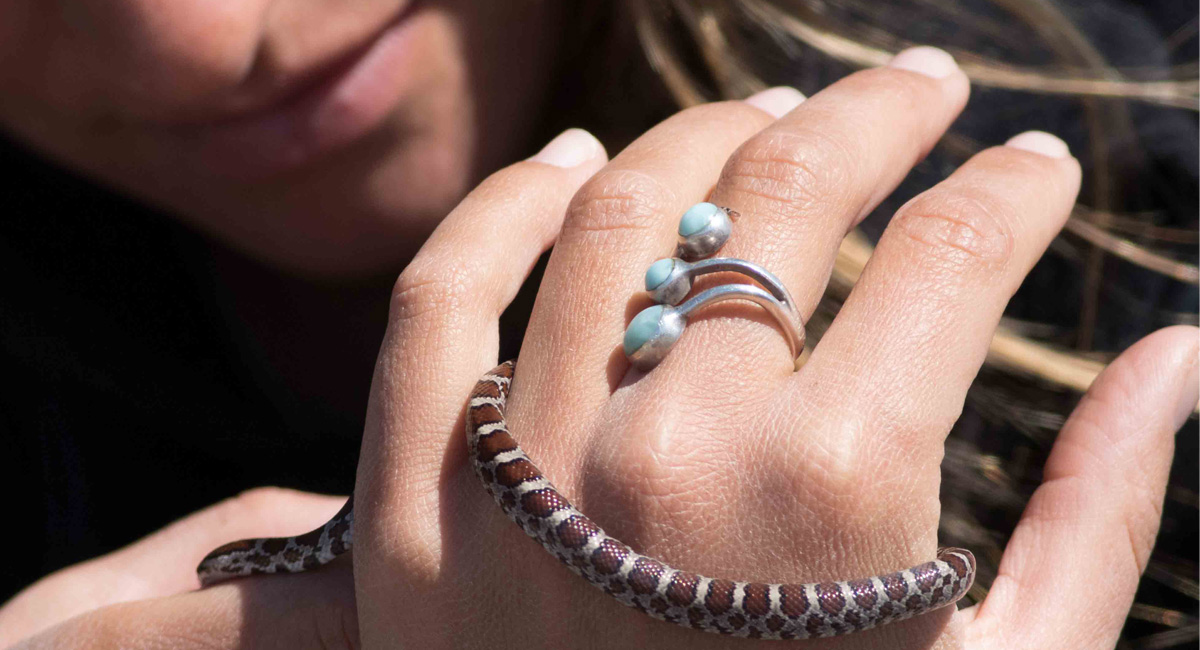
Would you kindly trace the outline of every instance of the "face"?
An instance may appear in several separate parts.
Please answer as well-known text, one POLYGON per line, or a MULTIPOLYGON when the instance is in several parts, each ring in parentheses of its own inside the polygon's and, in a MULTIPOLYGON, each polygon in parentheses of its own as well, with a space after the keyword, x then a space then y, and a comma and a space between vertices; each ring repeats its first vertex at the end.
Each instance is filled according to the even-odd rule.
POLYGON ((441 218, 482 175, 524 152, 551 76, 561 3, 525 0, 511 2, 371 0, 0 0, 0 124, 33 146, 90 175, 142 197, 260 259, 306 274, 344 276, 392 270, 408 258, 441 218))

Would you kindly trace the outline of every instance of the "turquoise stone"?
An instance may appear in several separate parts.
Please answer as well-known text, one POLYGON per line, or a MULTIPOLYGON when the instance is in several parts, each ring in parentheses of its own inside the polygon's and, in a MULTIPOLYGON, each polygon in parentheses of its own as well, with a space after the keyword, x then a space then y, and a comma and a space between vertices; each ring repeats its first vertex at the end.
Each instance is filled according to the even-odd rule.
POLYGON ((641 347, 657 333, 664 307, 660 305, 654 305, 638 313, 630 323, 625 333, 623 343, 624 351, 627 357, 641 347))
POLYGON ((650 266, 645 275, 645 287, 646 291, 653 291, 664 283, 670 276, 675 264, 674 260, 669 258, 658 260, 650 266))
POLYGON ((681 219, 678 230, 678 234, 683 237, 688 237, 699 232, 709 225, 713 215, 720 210, 716 205, 706 202, 702 202, 694 205, 685 212, 681 219))

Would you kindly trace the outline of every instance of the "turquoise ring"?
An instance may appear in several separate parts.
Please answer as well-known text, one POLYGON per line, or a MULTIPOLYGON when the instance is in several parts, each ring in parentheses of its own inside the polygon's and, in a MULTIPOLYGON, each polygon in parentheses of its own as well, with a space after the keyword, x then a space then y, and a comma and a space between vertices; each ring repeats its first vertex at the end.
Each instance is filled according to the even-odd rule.
POLYGON ((679 237, 675 256, 688 261, 702 259, 715 255, 731 236, 732 230, 732 219, 738 215, 734 211, 706 202, 701 202, 688 209, 681 218, 677 232, 679 237))
POLYGON ((645 273, 645 290, 656 304, 638 313, 628 325, 623 342, 624 352, 634 367, 646 372, 659 364, 683 333, 691 313, 704 306, 729 300, 744 300, 758 304, 774 317, 783 330, 797 368, 805 339, 804 324, 791 295, 779 279, 764 268, 749 261, 732 258, 706 259, 716 254, 731 236, 733 211, 707 202, 697 204, 684 213, 678 229, 679 239, 675 257, 657 260, 645 273), (743 275, 762 286, 738 283, 723 285, 706 290, 685 301, 697 276, 718 272, 730 272, 743 275))
POLYGON ((701 307, 730 300, 743 300, 758 304, 774 317, 783 330, 796 369, 804 346, 804 326, 795 310, 787 307, 770 293, 756 286, 734 283, 711 288, 701 292, 678 306, 659 304, 646 308, 635 316, 625 332, 623 343, 624 352, 633 366, 641 371, 649 371, 659 364, 682 335, 690 315, 701 307))

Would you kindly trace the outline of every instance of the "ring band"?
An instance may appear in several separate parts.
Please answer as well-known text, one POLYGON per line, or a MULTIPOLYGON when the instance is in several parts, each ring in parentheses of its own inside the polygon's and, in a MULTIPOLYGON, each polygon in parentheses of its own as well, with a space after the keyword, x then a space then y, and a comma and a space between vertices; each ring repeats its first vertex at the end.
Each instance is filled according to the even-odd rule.
POLYGON ((637 314, 627 328, 623 343, 624 352, 634 367, 647 372, 660 363, 682 334, 691 313, 704 306, 730 300, 746 300, 760 305, 774 317, 783 330, 797 369, 805 340, 805 327, 794 300, 782 282, 765 268, 749 261, 733 258, 706 259, 717 253, 731 235, 733 211, 708 203, 698 203, 684 213, 679 226, 678 257, 658 260, 645 273, 645 289, 656 304, 637 314), (708 289, 684 302, 696 276, 717 272, 732 272, 744 275, 762 285, 766 290, 749 284, 734 283, 708 289))
POLYGON ((691 290, 694 278, 705 274, 721 272, 732 272, 742 274, 759 283, 779 301, 795 312, 795 303, 787 289, 777 277, 758 264, 737 258, 714 258, 691 262, 676 258, 665 258, 654 263, 646 273, 646 289, 650 296, 656 303, 678 305, 691 290))

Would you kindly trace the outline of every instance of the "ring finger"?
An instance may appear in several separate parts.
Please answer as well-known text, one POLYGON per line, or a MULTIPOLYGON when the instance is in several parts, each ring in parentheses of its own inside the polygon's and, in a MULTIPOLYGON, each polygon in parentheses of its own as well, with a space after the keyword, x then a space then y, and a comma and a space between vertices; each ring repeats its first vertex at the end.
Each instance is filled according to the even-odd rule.
MULTIPOLYGON (((948 54, 935 48, 917 47, 898 54, 886 67, 862 71, 835 83, 748 140, 730 157, 712 193, 711 202, 738 210, 741 215, 721 255, 746 259, 771 270, 790 290, 806 320, 823 294, 841 239, 899 184, 912 167, 931 149, 965 105, 969 89, 968 80, 948 54)), ((730 373, 729 382, 744 381, 748 367, 772 368, 789 375, 792 365, 783 339, 762 310, 735 302, 708 310, 696 318, 671 360, 680 373, 704 377, 706 382, 721 382, 718 372, 730 373), (716 350, 729 350, 729 359, 713 355, 716 350), (697 362, 706 364, 703 372, 696 373, 697 362), (744 320, 758 321, 754 326, 743 325, 744 320)))
POLYGON ((883 463, 893 459, 896 450, 907 450, 934 468, 941 458, 943 438, 959 415, 969 386, 980 368, 1005 305, 1069 216, 1080 184, 1080 167, 1061 140, 1042 132, 1030 132, 975 155, 946 180, 901 207, 888 226, 856 287, 805 367, 797 388, 805 392, 815 385, 838 385, 846 413, 856 413, 875 434, 868 443, 879 448, 873 456, 883 463))

